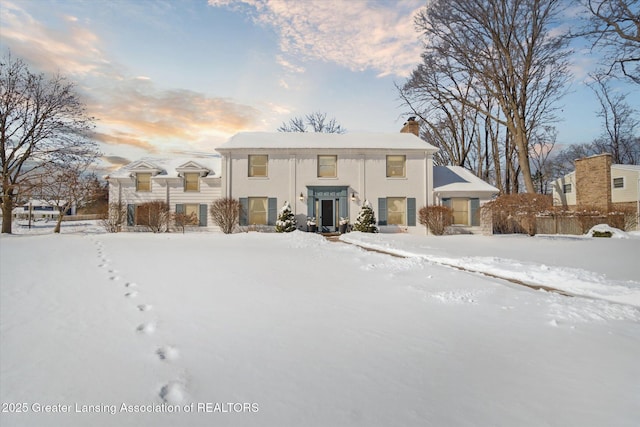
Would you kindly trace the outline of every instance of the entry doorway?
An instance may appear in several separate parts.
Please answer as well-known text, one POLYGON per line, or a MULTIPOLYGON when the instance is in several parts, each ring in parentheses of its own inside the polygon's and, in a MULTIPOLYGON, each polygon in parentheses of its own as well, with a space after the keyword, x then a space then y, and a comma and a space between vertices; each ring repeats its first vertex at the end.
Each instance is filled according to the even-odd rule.
POLYGON ((318 199, 316 206, 319 213, 319 227, 320 232, 328 233, 337 231, 339 204, 339 199, 318 199))

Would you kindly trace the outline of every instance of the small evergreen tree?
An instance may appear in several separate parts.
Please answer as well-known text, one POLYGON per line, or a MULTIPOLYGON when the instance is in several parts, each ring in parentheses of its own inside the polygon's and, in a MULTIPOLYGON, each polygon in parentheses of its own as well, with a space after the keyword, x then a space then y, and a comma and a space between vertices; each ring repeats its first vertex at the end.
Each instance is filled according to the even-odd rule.
POLYGON ((296 220, 294 215, 288 202, 285 203, 279 212, 278 217, 275 228, 276 232, 291 232, 296 230, 296 220))
POLYGON ((353 228, 356 231, 371 233, 378 233, 378 229, 376 225, 376 219, 372 208, 369 202, 365 200, 360 211, 353 228))

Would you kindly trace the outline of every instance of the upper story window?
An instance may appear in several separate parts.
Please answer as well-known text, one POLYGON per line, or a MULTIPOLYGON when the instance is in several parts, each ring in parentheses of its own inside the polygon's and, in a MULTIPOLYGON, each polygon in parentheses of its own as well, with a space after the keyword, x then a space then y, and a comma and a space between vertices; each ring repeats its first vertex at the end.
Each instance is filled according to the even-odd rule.
POLYGON ((613 188, 624 188, 624 177, 613 178, 613 188))
POLYGON ((150 192, 151 190, 151 173, 136 173, 136 191, 143 192, 150 192))
POLYGON ((568 183, 570 184, 564 184, 563 187, 563 193, 571 193, 572 191, 572 184, 568 183))
POLYGON ((248 158, 248 177, 268 177, 268 155, 249 155, 248 158))
POLYGON ((406 177, 406 155, 388 155, 386 158, 386 177, 402 178, 406 177))
POLYGON ((195 173, 191 172, 193 173, 185 173, 184 176, 184 191, 187 192, 198 192, 199 190, 200 173, 195 173))
POLYGON ((318 155, 318 167, 317 176, 323 178, 333 178, 337 177, 337 155, 318 155))

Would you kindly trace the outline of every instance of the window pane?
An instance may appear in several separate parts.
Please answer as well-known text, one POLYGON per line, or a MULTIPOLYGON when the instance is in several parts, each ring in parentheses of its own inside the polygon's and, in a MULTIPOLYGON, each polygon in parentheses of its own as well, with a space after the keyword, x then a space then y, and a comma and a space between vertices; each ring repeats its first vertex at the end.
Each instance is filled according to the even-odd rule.
POLYGON ((563 188, 563 192, 566 193, 571 193, 572 189, 572 188, 571 184, 564 184, 563 188))
POLYGON ((406 211, 406 198, 387 198, 387 225, 406 225, 405 221, 406 217, 405 213, 406 211))
POLYGON ((624 178, 622 177, 618 178, 614 178, 613 180, 614 188, 624 188, 624 178))
POLYGON ((147 205, 140 205, 135 207, 135 224, 138 225, 149 225, 150 213, 150 207, 147 205))
POLYGON ((465 198, 452 198, 453 220, 454 224, 465 225, 469 225, 469 216, 468 214, 469 200, 465 198))
POLYGON ((337 166, 336 168, 337 160, 337 156, 333 155, 319 155, 318 158, 318 177, 337 177, 337 166))
POLYGON ((402 155, 388 155, 387 158, 387 177, 405 177, 405 172, 406 156, 402 155))
POLYGON ((249 198, 249 224, 263 225, 267 225, 267 198, 249 198))
POLYGON ((136 175, 136 190, 139 191, 151 191, 151 174, 149 173, 139 173, 137 174, 136 175))
POLYGON ((199 173, 185 173, 184 178, 185 191, 199 191, 199 173))
POLYGON ((268 157, 267 155, 249 155, 249 177, 268 177, 267 173, 268 157))
POLYGON ((185 207, 185 215, 189 216, 192 215, 197 219, 199 220, 199 205, 197 204, 186 204, 185 207))

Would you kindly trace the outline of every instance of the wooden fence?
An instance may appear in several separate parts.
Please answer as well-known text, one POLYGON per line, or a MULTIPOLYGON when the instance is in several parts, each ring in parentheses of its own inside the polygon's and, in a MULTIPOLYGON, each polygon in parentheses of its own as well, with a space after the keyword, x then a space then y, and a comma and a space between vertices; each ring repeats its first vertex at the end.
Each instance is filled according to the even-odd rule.
POLYGON ((67 215, 63 216, 63 221, 78 221, 93 220, 97 220, 105 218, 104 214, 86 214, 84 215, 67 215))
POLYGON ((581 215, 577 216, 557 215, 552 215, 548 216, 536 216, 536 234, 556 234, 581 235, 585 233, 594 226, 600 224, 608 224, 614 227, 624 229, 624 217, 620 215, 581 215))

